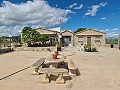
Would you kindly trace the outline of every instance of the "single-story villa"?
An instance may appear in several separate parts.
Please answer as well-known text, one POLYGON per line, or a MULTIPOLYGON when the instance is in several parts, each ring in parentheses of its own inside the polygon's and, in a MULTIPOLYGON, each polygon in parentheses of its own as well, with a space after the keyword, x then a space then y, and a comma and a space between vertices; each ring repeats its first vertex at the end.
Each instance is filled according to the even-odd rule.
POLYGON ((76 42, 74 42, 76 46, 85 45, 86 44, 90 44, 94 46, 102 45, 106 45, 105 44, 106 39, 105 41, 106 36, 105 32, 103 32, 91 29, 86 29, 75 33, 75 39, 74 37, 75 41, 76 42))
POLYGON ((106 36, 105 32, 95 30, 91 29, 86 29, 75 33, 69 30, 61 31, 60 30, 56 31, 42 28, 36 28, 35 30, 39 32, 41 34, 46 34, 50 36, 50 41, 48 42, 52 45, 56 45, 57 37, 58 39, 58 34, 61 34, 62 36, 61 40, 64 47, 65 46, 70 46, 68 45, 75 46, 80 46, 82 44, 84 45, 89 43, 95 46, 100 45, 105 45, 105 43, 106 39, 105 41, 106 36))
POLYGON ((37 28, 36 31, 37 31, 41 34, 46 34, 50 36, 50 44, 52 45, 56 45, 57 32, 57 31, 50 30, 41 28, 37 28))

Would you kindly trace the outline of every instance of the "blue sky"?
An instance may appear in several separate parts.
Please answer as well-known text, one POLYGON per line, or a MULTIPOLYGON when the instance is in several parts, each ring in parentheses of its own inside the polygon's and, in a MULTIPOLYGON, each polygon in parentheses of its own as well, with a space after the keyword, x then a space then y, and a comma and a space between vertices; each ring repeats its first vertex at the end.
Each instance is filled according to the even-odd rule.
POLYGON ((79 28, 90 28, 103 31, 106 32, 107 36, 117 36, 120 32, 120 0, 45 0, 47 1, 41 0, 43 1, 37 0, 9 0, 5 1, 0 1, 1 6, 0 7, 0 33, 4 35, 8 33, 8 32, 12 32, 14 34, 18 34, 21 29, 25 26, 37 27, 41 26, 42 27, 49 28, 61 26, 61 28, 65 30, 68 29, 74 31, 78 29, 79 28), (62 23, 59 22, 61 19, 62 23))

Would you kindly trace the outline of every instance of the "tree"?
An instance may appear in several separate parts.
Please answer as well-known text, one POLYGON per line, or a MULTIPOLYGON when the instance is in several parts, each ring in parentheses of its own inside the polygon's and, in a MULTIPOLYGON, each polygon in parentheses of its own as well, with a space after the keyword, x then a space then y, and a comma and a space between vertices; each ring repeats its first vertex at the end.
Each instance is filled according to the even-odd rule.
POLYGON ((33 44, 39 41, 40 33, 30 27, 24 27, 22 31, 22 38, 24 42, 28 44, 28 46, 31 45, 32 42, 33 44))
POLYGON ((3 41, 2 37, 0 37, 0 46, 3 41))
POLYGON ((1 53, 1 45, 3 41, 2 37, 0 37, 0 55, 1 53))
POLYGON ((42 42, 43 44, 47 42, 45 41, 49 41, 50 39, 51 38, 47 35, 41 34, 37 31, 36 30, 31 28, 32 27, 24 27, 22 31, 22 38, 24 42, 28 44, 29 47, 31 44, 34 44, 38 42, 42 42))
POLYGON ((77 29, 74 33, 81 31, 86 30, 86 28, 81 28, 77 29))
POLYGON ((41 34, 39 38, 39 41, 43 43, 43 44, 50 40, 50 37, 49 36, 45 34, 41 34))

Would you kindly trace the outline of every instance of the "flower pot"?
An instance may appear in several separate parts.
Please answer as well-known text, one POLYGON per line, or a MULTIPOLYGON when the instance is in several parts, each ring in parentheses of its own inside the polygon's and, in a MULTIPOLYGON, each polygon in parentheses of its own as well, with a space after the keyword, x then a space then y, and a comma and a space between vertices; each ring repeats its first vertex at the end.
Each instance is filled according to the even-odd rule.
POLYGON ((57 56, 59 52, 57 51, 55 51, 55 53, 57 56))
POLYGON ((57 55, 56 54, 52 54, 53 58, 53 59, 57 59, 57 55))

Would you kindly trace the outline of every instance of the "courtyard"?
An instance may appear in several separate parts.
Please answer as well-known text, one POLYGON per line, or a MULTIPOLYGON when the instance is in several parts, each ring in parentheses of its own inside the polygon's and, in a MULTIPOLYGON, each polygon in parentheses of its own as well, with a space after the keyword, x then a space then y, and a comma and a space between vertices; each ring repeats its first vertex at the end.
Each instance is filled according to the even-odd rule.
POLYGON ((68 80, 67 80, 65 84, 56 84, 55 81, 50 82, 52 83, 46 84, 41 84, 40 81, 42 77, 40 76, 42 75, 32 75, 33 70, 34 69, 30 67, 30 66, 40 58, 45 58, 51 55, 54 52, 50 52, 30 51, 17 51, 0 55, 0 90, 49 90, 74 90, 120 90, 120 50, 116 49, 117 48, 103 47, 99 47, 98 50, 100 52, 86 52, 78 51, 76 47, 66 47, 64 48, 65 52, 64 53, 66 57, 66 59, 72 59, 75 63, 79 70, 80 74, 80 75, 75 77, 74 79, 68 80), (15 74, 6 78, 2 78, 4 77, 20 70, 25 68, 26 69, 15 74), (70 53, 74 53, 73 55, 70 53), (31 68, 27 68, 28 67, 29 67, 31 68))

